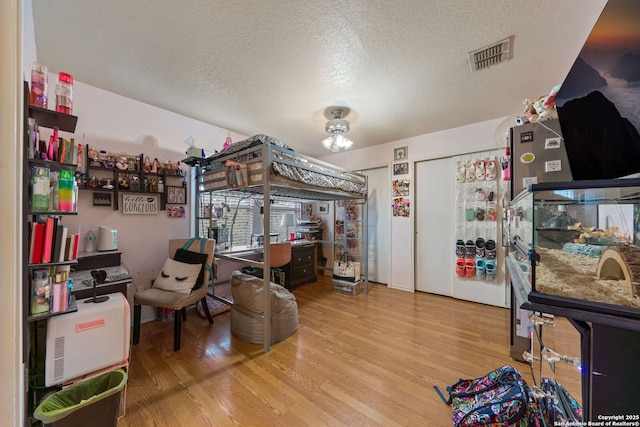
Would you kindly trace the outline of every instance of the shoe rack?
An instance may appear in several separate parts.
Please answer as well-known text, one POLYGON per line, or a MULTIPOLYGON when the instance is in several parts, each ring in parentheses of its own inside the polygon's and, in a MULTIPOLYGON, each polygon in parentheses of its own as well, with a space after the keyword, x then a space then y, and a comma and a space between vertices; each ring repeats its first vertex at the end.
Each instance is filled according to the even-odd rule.
POLYGON ((503 180, 502 165, 499 157, 493 153, 477 153, 473 155, 459 156, 456 160, 456 173, 455 240, 454 244, 456 256, 455 270, 458 277, 467 280, 479 280, 493 282, 497 280, 500 267, 500 261, 498 257, 501 252, 498 247, 503 243, 501 237, 503 200, 508 183, 503 180))

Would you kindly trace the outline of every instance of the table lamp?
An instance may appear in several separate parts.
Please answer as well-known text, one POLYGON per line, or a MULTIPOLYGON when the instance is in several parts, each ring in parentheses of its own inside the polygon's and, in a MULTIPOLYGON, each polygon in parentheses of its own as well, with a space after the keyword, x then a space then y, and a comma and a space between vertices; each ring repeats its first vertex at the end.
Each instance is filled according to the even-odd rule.
POLYGON ((293 233, 289 234, 289 227, 295 225, 294 220, 294 215, 291 213, 283 213, 281 219, 280 225, 285 226, 287 230, 287 234, 289 237, 289 241, 293 241, 294 240, 293 235, 293 233))

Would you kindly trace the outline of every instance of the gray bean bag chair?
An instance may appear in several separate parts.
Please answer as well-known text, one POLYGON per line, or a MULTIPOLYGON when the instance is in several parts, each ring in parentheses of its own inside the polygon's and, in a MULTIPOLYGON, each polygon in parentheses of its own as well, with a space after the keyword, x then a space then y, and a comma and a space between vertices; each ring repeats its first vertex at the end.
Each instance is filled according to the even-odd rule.
MULTIPOLYGON (((252 317, 250 312, 261 314, 264 312, 263 279, 235 271, 231 274, 231 288, 234 304, 231 309, 230 329, 232 333, 244 341, 259 344, 264 342, 264 331, 263 320, 259 317, 252 317)), ((298 310, 295 296, 282 286, 271 283, 271 342, 281 341, 296 332, 298 328, 298 310)))

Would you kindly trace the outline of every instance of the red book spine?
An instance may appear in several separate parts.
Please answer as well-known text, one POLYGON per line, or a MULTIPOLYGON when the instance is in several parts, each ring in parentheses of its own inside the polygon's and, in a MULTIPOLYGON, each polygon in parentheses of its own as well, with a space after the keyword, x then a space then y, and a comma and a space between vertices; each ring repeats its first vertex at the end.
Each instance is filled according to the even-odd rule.
POLYGON ((50 217, 46 219, 45 225, 44 236, 44 240, 42 250, 42 263, 50 263, 51 261, 52 250, 53 240, 53 235, 55 227, 55 223, 54 218, 50 217))
POLYGON ((73 250, 73 254, 72 259, 77 259, 78 255, 79 247, 79 234, 75 234, 73 250))
POLYGON ((32 229, 32 237, 33 243, 30 261, 29 262, 34 264, 38 264, 42 262, 42 256, 44 241, 44 236, 45 224, 41 223, 35 223, 32 229))

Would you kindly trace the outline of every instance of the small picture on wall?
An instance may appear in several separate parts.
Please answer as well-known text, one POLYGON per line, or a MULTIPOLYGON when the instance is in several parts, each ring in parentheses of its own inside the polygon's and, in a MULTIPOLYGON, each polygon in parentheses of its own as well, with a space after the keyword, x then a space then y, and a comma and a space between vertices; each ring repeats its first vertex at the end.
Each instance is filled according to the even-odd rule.
POLYGON ((168 217, 171 218, 184 218, 185 216, 185 211, 184 207, 180 206, 167 206, 166 208, 168 217))
POLYGON ((311 203, 302 203, 301 209, 302 211, 302 218, 304 219, 308 219, 312 217, 313 213, 313 204, 311 203))
POLYGON ((186 204, 186 187, 171 186, 167 186, 167 204, 186 204))
POLYGON ((407 147, 400 147, 394 149, 394 161, 406 160, 407 158, 407 147))
POLYGON ((328 214, 329 208, 329 204, 327 203, 318 203, 318 214, 324 215, 328 214))
POLYGON ((408 180, 396 180, 392 182, 393 195, 394 197, 401 196, 409 196, 410 190, 410 181, 408 180))
POLYGON ((410 199, 405 197, 398 197, 393 199, 392 211, 393 217, 410 217, 410 199))
POLYGON ((397 163, 393 165, 393 175, 406 175, 409 173, 408 170, 408 162, 403 162, 405 163, 397 163))

